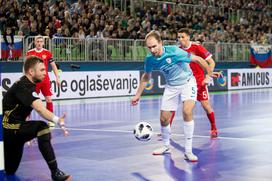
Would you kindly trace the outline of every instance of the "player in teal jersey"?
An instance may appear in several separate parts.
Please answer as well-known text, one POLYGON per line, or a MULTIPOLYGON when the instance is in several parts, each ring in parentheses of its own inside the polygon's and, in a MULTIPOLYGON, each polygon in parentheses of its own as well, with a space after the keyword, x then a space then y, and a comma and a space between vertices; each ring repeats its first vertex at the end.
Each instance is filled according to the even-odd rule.
POLYGON ((190 68, 189 63, 192 61, 199 63, 206 71, 210 75, 212 74, 206 61, 200 57, 190 54, 176 46, 163 46, 160 34, 156 31, 150 31, 145 38, 146 45, 150 52, 146 57, 145 62, 145 73, 142 75, 140 85, 135 95, 131 101, 132 105, 136 105, 139 101, 146 84, 149 82, 153 68, 159 69, 164 75, 166 80, 166 84, 162 99, 162 102, 160 114, 161 132, 164 145, 163 147, 153 151, 153 155, 161 155, 170 153, 170 127, 169 123, 172 116, 172 112, 176 111, 180 102, 184 103, 183 104, 182 108, 184 123, 185 145, 185 159, 193 162, 198 161, 198 157, 192 153, 192 141, 194 129, 193 110, 195 104, 197 93, 197 88, 196 81, 190 68))

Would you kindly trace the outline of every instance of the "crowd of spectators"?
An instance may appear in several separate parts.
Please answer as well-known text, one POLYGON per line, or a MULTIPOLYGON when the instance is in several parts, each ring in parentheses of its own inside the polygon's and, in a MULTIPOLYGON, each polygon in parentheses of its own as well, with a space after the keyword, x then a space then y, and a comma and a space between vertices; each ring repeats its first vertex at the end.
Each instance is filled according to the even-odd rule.
POLYGON ((74 1, 59 0, 55 1, 29 0, 0 0, 0 28, 1 32, 5 32, 7 28, 11 28, 17 34, 28 36, 34 36, 38 34, 45 35, 51 37, 72 37, 81 39, 90 38, 134 39, 144 39, 146 33, 153 29, 160 31, 164 40, 176 40, 176 30, 186 27, 191 29, 193 36, 193 40, 218 42, 237 43, 245 43, 272 44, 272 13, 271 6, 264 0, 179 0, 174 0, 169 4, 160 2, 155 5, 151 3, 144 3, 144 7, 135 7, 134 14, 130 14, 129 7, 127 11, 122 11, 116 7, 110 6, 103 1, 96 0, 74 1), (184 6, 184 4, 189 4, 195 6, 184 6))
MULTIPOLYGON (((242 10, 261 11, 265 11, 270 8, 268 4, 272 2, 269 0, 169 0, 167 1, 173 3, 178 4, 182 4, 201 5, 207 6, 222 7, 227 9, 238 10, 242 10)), ((162 1, 164 0, 160 0, 158 1, 162 1)))

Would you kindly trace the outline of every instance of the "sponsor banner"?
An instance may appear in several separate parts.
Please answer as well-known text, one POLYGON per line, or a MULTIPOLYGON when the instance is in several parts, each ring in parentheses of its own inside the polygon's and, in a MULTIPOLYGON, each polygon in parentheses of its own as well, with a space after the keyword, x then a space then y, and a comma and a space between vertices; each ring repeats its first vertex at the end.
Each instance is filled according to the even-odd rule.
POLYGON ((1 139, 0 144, 0 179, 1 177, 1 171, 5 170, 4 169, 4 149, 3 142, 1 139))
POLYGON ((272 50, 271 45, 252 45, 250 49, 250 60, 251 64, 254 64, 259 66, 263 68, 266 68, 272 66, 272 50))
MULTIPOLYGON (((140 79, 139 71, 101 71, 97 72, 92 71, 88 72, 63 72, 60 74, 61 80, 61 84, 59 88, 56 83, 54 74, 50 72, 49 75, 50 76, 53 95, 52 98, 55 99, 61 99, 82 98, 101 97, 116 96, 135 95, 137 89, 139 85, 139 77, 140 79)), ((4 92, 17 80, 22 76, 22 73, 2 73, 2 84, 4 92)))
MULTIPOLYGON (((161 94, 163 93, 165 85, 166 82, 163 74, 159 71, 152 71, 152 76, 149 82, 146 86, 143 92, 144 95, 161 94)), ((145 71, 141 71, 141 77, 144 72, 145 71)))
POLYGON ((209 82, 208 86, 209 91, 227 91, 228 89, 228 83, 227 83, 228 81, 227 70, 214 70, 214 72, 218 72, 219 74, 219 76, 217 77, 212 77, 210 80, 210 84, 209 82))
MULTIPOLYGON (((160 71, 153 71, 152 73, 152 77, 150 81, 144 90, 144 94, 146 95, 153 94, 159 94, 163 93, 166 81, 163 75, 160 71)), ((219 72, 219 76, 216 78, 211 78, 209 83, 208 88, 210 91, 226 91, 228 90, 227 86, 229 85, 227 83, 228 79, 227 74, 227 70, 215 70, 215 72, 219 72)), ((141 75, 145 72, 141 71, 141 75)))
POLYGON ((228 88, 229 90, 244 89, 259 88, 263 88, 272 87, 272 69, 229 69, 228 72, 228 88))
MULTIPOLYGON (((4 165, 4 157, 3 142, 3 135, 2 120, 2 92, 0 92, 0 101, 1 99, 0 106, 0 178, 4 178, 1 176, 3 175, 4 165)), ((1 76, 1 71, 0 74, 0 91, 2 91, 1 76)), ((0 66, 0 71, 1 69, 1 64, 0 66)))

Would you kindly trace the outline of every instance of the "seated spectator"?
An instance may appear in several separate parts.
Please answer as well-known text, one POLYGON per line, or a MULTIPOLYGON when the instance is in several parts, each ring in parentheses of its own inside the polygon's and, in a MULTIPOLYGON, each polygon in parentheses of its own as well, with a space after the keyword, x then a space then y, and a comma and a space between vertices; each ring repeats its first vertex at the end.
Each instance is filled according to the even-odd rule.
POLYGON ((86 40, 92 39, 93 38, 97 38, 96 34, 95 36, 95 31, 90 31, 88 35, 86 36, 86 40))
POLYGON ((21 30, 25 36, 29 36, 30 32, 30 28, 28 24, 28 18, 27 17, 23 17, 22 23, 20 27, 19 28, 20 32, 21 30))
POLYGON ((48 38, 52 38, 52 35, 50 29, 46 28, 43 34, 44 35, 50 37, 48 38))
POLYGON ((58 28, 57 31, 53 36, 53 40, 54 40, 53 42, 57 48, 60 48, 60 54, 62 54, 62 50, 65 49, 66 46, 64 37, 62 33, 62 29, 60 28, 58 28))

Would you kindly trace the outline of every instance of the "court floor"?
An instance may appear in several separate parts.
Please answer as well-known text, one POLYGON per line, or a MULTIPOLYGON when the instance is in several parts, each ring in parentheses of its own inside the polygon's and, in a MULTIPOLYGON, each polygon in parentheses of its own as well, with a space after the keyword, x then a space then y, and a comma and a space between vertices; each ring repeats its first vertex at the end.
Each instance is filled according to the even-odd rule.
MULTIPOLYGON (((144 97, 138 106, 134 107, 130 106, 129 97, 107 98, 55 101, 55 114, 67 113, 67 123, 70 133, 69 137, 64 137, 59 129, 52 130, 53 137, 52 141, 56 154, 59 166, 62 170, 72 175, 74 181, 170 181, 174 180, 185 181, 272 181, 272 175, 272 89, 252 90, 210 94, 211 101, 214 108, 219 130, 219 138, 215 140, 209 139, 209 123, 206 116, 198 102, 195 109, 195 134, 193 143, 194 151, 199 158, 199 163, 190 163, 185 161, 183 156, 184 148, 183 123, 180 110, 177 114, 172 127, 172 137, 171 142, 172 154, 164 156, 152 156, 152 151, 162 145, 157 136, 153 136, 149 142, 141 142, 135 139, 132 133, 134 125, 140 121, 150 122, 156 132, 159 132, 159 118, 160 96, 152 96, 144 97)), ((25 146, 23 158, 19 168, 15 176, 5 177, 4 180, 28 181, 51 181, 49 170, 38 149, 37 144, 31 146, 25 146)), ((32 114, 32 119, 39 119, 38 114, 32 114)))

